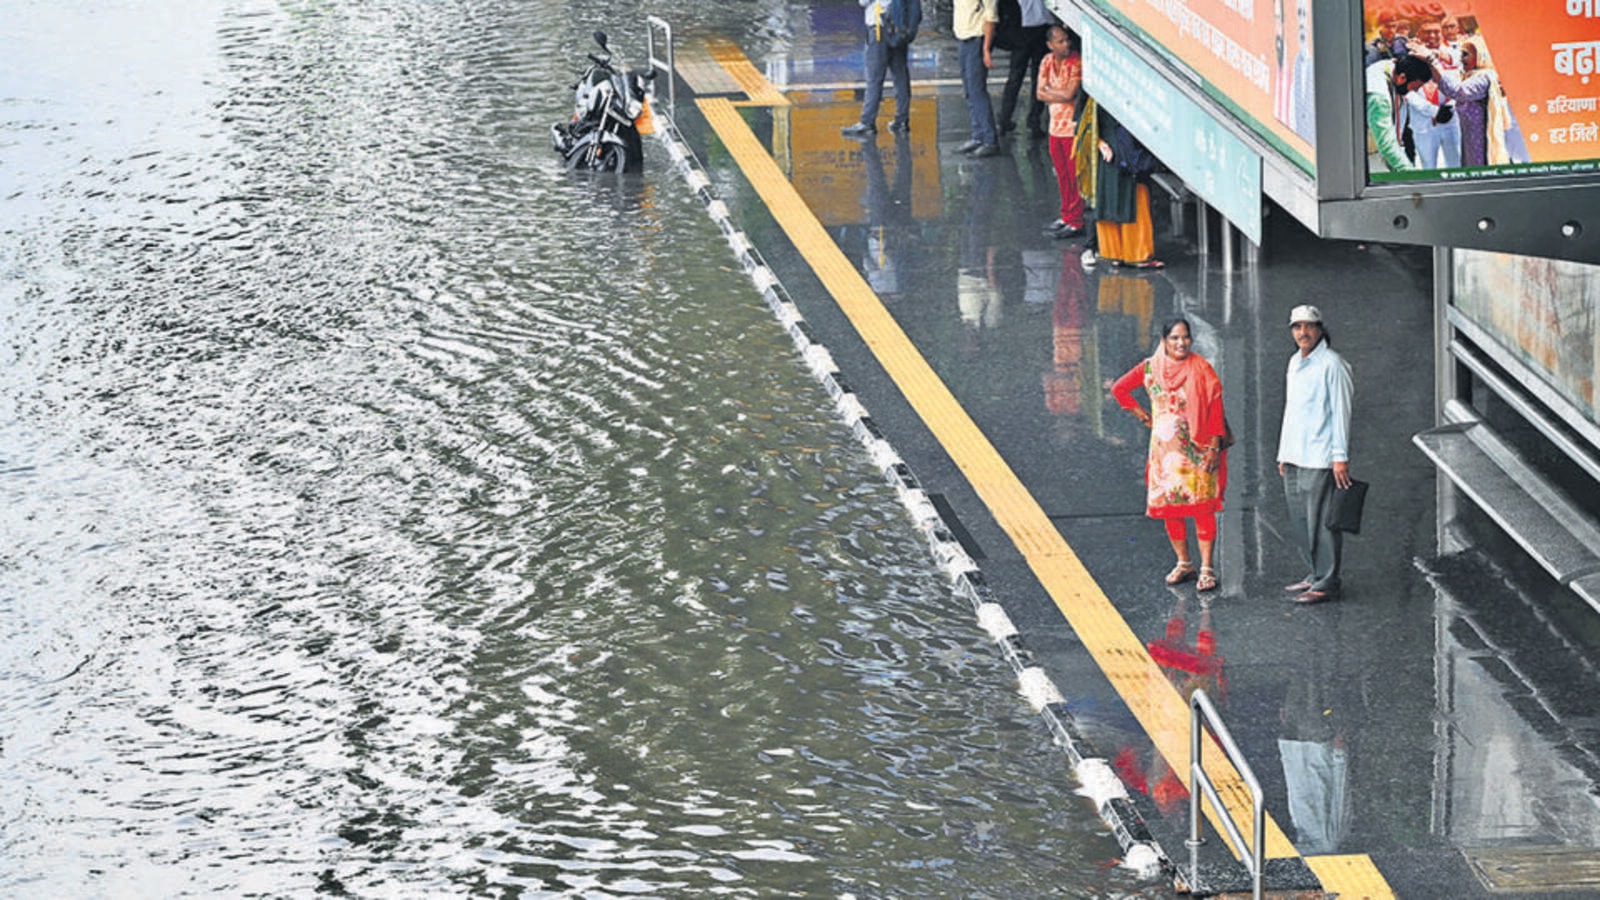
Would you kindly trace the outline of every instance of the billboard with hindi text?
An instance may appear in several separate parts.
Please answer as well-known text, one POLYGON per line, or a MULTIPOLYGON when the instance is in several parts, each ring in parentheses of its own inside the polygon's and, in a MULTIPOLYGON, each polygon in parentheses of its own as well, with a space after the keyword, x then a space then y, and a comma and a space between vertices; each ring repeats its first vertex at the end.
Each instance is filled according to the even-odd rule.
POLYGON ((1146 45, 1160 50, 1199 80, 1199 86, 1211 99, 1229 110, 1248 128, 1307 175, 1315 176, 1316 134, 1311 0, 1088 0, 1085 5, 1092 6, 1146 45))
POLYGON ((1365 0, 1363 7, 1365 87, 1369 152, 1368 178, 1371 183, 1440 181, 1600 172, 1600 0, 1443 0, 1421 3, 1398 0, 1365 0), (1431 64, 1430 80, 1404 94, 1392 87, 1395 59, 1419 55, 1431 64), (1392 130, 1404 150, 1404 159, 1381 152, 1385 130, 1392 130), (1375 112, 1372 100, 1380 89, 1391 92, 1392 100, 1375 112), (1453 109, 1441 126, 1436 111, 1446 104, 1453 109))

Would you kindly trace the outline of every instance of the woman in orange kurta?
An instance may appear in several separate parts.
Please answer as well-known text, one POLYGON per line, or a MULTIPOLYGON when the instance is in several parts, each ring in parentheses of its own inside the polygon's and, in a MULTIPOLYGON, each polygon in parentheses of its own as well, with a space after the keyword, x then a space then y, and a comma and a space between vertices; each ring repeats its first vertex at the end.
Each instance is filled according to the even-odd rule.
POLYGON ((1221 509, 1226 480, 1226 448, 1229 443, 1220 381, 1210 363, 1192 351, 1192 333, 1188 321, 1179 317, 1165 327, 1160 348, 1115 382, 1111 390, 1117 402, 1152 429, 1146 468, 1147 515, 1163 520, 1178 562, 1165 579, 1168 584, 1178 584, 1198 576, 1197 590, 1208 591, 1218 586, 1213 564, 1217 511, 1221 509), (1190 556, 1185 519, 1193 519, 1200 558, 1198 573, 1190 556), (1132 393, 1142 386, 1151 400, 1151 409, 1144 409, 1132 393))

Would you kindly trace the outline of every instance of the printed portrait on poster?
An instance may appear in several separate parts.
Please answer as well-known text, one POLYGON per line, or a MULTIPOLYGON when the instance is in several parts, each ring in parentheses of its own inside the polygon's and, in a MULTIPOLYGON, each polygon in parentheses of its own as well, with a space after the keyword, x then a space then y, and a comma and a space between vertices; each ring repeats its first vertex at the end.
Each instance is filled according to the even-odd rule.
POLYGON ((1600 0, 1526 0, 1522 2, 1365 0, 1362 56, 1369 181, 1376 182, 1443 180, 1600 171, 1600 80, 1595 73, 1600 56, 1600 0))

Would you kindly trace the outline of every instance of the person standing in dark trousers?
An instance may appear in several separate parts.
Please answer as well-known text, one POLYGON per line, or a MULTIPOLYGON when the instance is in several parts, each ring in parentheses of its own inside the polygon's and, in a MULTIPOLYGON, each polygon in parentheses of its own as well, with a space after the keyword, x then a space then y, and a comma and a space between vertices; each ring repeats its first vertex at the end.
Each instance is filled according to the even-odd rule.
MULTIPOLYGON (((1028 133, 1034 137, 1045 137, 1045 105, 1036 98, 1040 65, 1047 52, 1047 33, 1054 21, 1052 13, 1047 9, 1043 0, 998 0, 1003 5, 1019 6, 1018 25, 997 35, 997 42, 1010 52, 1007 80, 1004 85, 998 123, 1001 135, 1015 129, 1014 115, 1023 83, 1027 79, 1031 86, 1029 96, 1034 98, 1029 107, 1026 118, 1028 133)), ((1001 15, 1001 21, 1007 21, 1009 16, 1001 15)))
POLYGON ((971 139, 957 150, 975 157, 990 157, 1000 154, 992 107, 987 90, 988 71, 992 66, 992 48, 998 16, 996 0, 953 0, 953 33, 958 42, 958 54, 964 94, 971 125, 971 139))
POLYGON ((909 114, 911 102, 911 89, 909 67, 909 43, 894 45, 885 40, 882 24, 888 13, 888 0, 858 0, 865 11, 866 39, 865 54, 866 83, 863 104, 859 121, 842 129, 844 135, 856 138, 869 137, 877 133, 876 121, 881 103, 885 73, 893 77, 895 110, 890 130, 901 134, 909 130, 909 114))
POLYGON ((1279 474, 1283 479, 1291 529, 1307 569, 1305 576, 1285 588, 1297 603, 1308 604, 1334 599, 1341 589, 1342 533, 1326 527, 1325 516, 1334 488, 1349 488, 1349 441, 1353 384, 1349 365, 1331 346, 1321 311, 1313 305, 1299 305, 1290 314, 1291 335, 1297 347, 1288 364, 1284 413, 1277 457, 1279 474))

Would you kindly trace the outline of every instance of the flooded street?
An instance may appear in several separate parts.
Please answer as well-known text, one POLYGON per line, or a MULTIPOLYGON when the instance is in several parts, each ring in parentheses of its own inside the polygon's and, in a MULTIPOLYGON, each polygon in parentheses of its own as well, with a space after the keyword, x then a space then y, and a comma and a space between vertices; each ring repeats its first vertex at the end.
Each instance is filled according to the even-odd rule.
MULTIPOLYGON (((187 895, 976 896, 1157 896, 1156 888, 1115 865, 1119 851, 994 650, 703 211, 653 142, 643 178, 569 176, 547 144, 596 26, 625 54, 643 46, 644 7, 626 2, 127 3, 20 0, 0 37, 0 437, 0 891, 11 897, 187 895)), ((785 4, 771 1, 700 8, 674 27, 782 41, 785 4)))

